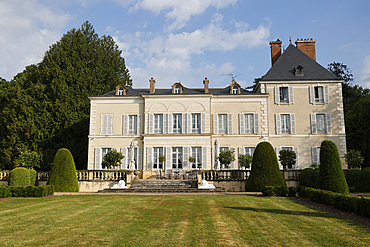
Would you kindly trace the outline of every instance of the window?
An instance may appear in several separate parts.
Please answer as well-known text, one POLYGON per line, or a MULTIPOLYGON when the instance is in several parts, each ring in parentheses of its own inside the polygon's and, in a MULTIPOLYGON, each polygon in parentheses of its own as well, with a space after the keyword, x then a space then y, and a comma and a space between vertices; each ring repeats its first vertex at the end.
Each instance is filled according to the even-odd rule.
POLYGON ((124 88, 120 87, 118 90, 118 95, 124 95, 124 88))
POLYGON ((311 114, 311 130, 312 134, 332 134, 331 118, 331 114, 329 113, 313 113, 315 114, 311 114))
POLYGON ((201 162, 202 156, 201 151, 201 147, 192 147, 192 155, 191 155, 194 159, 195 157, 195 161, 192 165, 192 168, 198 168, 198 164, 202 163, 201 162))
POLYGON ((100 149, 102 150, 102 160, 103 158, 108 152, 112 150, 112 148, 104 148, 100 149))
POLYGON ((129 118, 129 134, 131 135, 135 135, 137 132, 137 128, 136 130, 137 124, 137 115, 130 115, 129 118))
POLYGON ((155 114, 154 117, 154 133, 162 133, 163 131, 163 115, 161 114, 155 114))
POLYGON ((113 114, 102 114, 102 135, 112 135, 112 128, 113 114))
POLYGON ((153 163, 153 168, 156 169, 163 169, 163 165, 164 165, 163 163, 159 162, 159 156, 163 156, 163 148, 161 147, 154 147, 153 152, 153 156, 154 160, 153 163))
POLYGON ((181 93, 180 92, 180 86, 176 85, 174 89, 174 93, 177 94, 181 93))
POLYGON ((232 94, 238 94, 238 87, 237 86, 233 86, 232 89, 232 94))
POLYGON ((312 163, 318 165, 320 165, 320 147, 312 147, 312 163))
POLYGON ((276 87, 274 88, 275 92, 275 102, 276 104, 287 103, 292 104, 294 99, 293 94, 293 88, 291 87, 285 86, 281 86, 283 87, 276 87))
POLYGON ((315 99, 315 103, 324 103, 323 94, 323 87, 314 87, 315 99))
POLYGON ((253 156, 255 149, 255 147, 246 147, 245 150, 245 154, 249 154, 249 155, 253 156))
POLYGON ((255 114, 245 114, 245 134, 253 134, 254 132, 254 122, 253 115, 255 114))
POLYGON ((173 114, 173 133, 181 133, 182 116, 182 115, 183 114, 173 114))
POLYGON ((289 134, 291 133, 290 128, 290 115, 288 114, 282 114, 281 117, 281 133, 284 134, 289 134))
POLYGON ((226 134, 227 132, 227 115, 225 114, 219 114, 218 116, 218 120, 219 130, 218 128, 219 134, 226 134))
POLYGON ((180 147, 174 147, 176 148, 172 148, 172 168, 175 169, 182 169, 183 158, 182 153, 183 155, 182 148, 180 147))
POLYGON ((280 87, 279 90, 280 99, 280 103, 289 103, 288 94, 288 87, 280 87))
POLYGON ((200 114, 191 114, 192 118, 192 133, 200 133, 200 114))

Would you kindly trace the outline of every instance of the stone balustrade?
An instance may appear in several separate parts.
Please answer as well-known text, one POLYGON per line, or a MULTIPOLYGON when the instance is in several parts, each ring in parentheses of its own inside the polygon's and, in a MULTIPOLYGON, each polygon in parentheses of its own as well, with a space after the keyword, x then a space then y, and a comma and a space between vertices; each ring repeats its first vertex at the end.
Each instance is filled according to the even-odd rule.
MULTIPOLYGON (((249 170, 208 170, 206 171, 202 171, 202 179, 209 181, 239 181, 237 180, 242 181, 247 180, 249 176, 251 171, 249 170)), ((281 170, 283 176, 286 181, 299 181, 299 174, 300 170, 281 170)))

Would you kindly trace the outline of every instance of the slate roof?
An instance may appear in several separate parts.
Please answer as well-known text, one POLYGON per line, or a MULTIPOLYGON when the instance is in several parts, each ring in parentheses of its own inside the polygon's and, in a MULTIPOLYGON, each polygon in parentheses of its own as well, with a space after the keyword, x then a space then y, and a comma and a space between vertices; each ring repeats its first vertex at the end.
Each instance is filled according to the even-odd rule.
POLYGON ((282 54, 266 74, 262 77, 260 81, 274 81, 307 80, 341 80, 333 74, 327 70, 314 60, 293 45, 291 43, 286 50, 282 54), (299 65, 303 66, 304 76, 295 76, 294 72, 295 72, 294 68, 299 65))
MULTIPOLYGON (((126 92, 126 96, 121 96, 115 95, 116 91, 116 89, 97 97, 123 97, 132 96, 153 95, 178 95, 172 93, 172 88, 165 89, 161 88, 159 88, 155 89, 155 93, 154 94, 150 94, 150 90, 148 89, 141 88, 137 89, 135 89, 130 86, 125 86, 127 90, 126 92)), ((209 88, 209 94, 218 95, 228 95, 232 96, 234 94, 230 94, 230 86, 228 86, 224 88, 209 88)), ((179 94, 180 95, 188 95, 205 94, 204 92, 204 88, 188 88, 183 86, 183 93, 179 94)), ((256 95, 256 94, 242 88, 240 88, 240 94, 237 95, 256 95)), ((98 96, 94 96, 92 97, 96 97, 98 96)))

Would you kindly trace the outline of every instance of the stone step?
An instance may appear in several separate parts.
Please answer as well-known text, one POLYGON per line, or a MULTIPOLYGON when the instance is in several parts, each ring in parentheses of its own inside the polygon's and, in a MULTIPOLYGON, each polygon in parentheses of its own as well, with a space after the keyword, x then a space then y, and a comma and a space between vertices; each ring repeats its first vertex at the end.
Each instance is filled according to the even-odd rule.
POLYGON ((219 192, 223 192, 225 191, 220 188, 212 189, 200 189, 196 188, 182 189, 134 189, 131 188, 127 189, 106 189, 98 191, 100 193, 206 193, 219 192))

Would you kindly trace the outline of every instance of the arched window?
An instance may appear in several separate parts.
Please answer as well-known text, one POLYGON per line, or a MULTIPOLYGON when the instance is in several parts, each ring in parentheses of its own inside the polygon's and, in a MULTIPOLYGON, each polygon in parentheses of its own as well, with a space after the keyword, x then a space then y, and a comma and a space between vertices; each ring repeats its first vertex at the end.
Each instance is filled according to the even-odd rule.
POLYGON ((180 86, 178 85, 176 85, 174 89, 174 93, 177 94, 181 93, 180 92, 180 86))
POLYGON ((238 87, 237 86, 233 86, 232 89, 232 94, 238 94, 238 87))
POLYGON ((118 90, 118 95, 124 95, 124 88, 120 87, 118 90))

